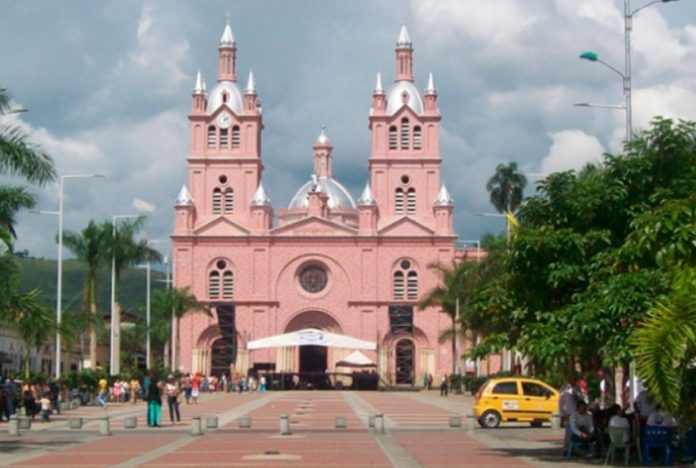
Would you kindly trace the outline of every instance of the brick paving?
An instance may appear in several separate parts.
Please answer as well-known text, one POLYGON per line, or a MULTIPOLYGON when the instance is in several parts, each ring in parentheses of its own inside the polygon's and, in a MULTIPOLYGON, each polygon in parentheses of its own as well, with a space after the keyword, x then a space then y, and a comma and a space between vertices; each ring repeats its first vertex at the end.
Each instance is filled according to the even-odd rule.
MULTIPOLYGON (((471 398, 459 395, 441 399, 435 392, 340 392, 299 391, 281 392, 203 395, 198 405, 182 405, 182 425, 153 428, 145 427, 145 405, 112 404, 106 412, 92 406, 69 411, 47 424, 34 423, 31 430, 18 437, 7 436, 6 423, 0 424, 0 465, 45 466, 338 466, 344 467, 377 466, 422 467, 455 466, 570 466, 561 456, 562 436, 549 430, 524 427, 468 432, 463 428, 448 428, 449 417, 466 415, 471 409, 471 398), (105 414, 110 415, 113 437, 98 436, 98 423, 93 421, 79 430, 67 429, 67 419, 74 417, 92 418, 105 414), (200 415, 204 424, 206 416, 218 416, 220 429, 206 430, 204 436, 191 436, 191 417, 200 415), (379 434, 368 426, 368 417, 376 413, 385 414, 386 434, 379 434), (279 436, 279 418, 282 413, 289 416, 291 436, 279 436), (123 418, 135 415, 139 417, 138 429, 123 429, 123 418), (251 416, 251 428, 239 428, 240 416, 251 416), (336 416, 344 417, 348 428, 334 428, 336 416)), ((163 422, 169 422, 168 411, 163 405, 163 422)))

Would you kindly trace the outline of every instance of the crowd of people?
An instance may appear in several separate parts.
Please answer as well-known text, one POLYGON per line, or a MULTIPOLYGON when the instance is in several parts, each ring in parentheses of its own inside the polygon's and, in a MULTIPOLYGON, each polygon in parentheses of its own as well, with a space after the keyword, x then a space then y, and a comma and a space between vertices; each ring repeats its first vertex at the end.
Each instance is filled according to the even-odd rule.
POLYGON ((22 382, 18 382, 15 377, 6 374, 0 377, 0 421, 7 420, 16 413, 19 407, 24 408, 24 414, 33 420, 38 414, 41 422, 49 422, 53 412, 60 414, 60 389, 55 379, 49 379, 46 383, 33 382, 29 380, 22 382))

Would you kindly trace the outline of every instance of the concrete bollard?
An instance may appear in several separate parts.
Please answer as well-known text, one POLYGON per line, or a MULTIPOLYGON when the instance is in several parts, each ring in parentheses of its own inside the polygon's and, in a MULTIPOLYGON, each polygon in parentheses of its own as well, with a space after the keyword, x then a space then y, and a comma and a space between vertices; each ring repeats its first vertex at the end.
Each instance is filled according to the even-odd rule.
POLYGON ((289 435, 291 434, 290 430, 289 417, 287 414, 284 414, 280 416, 280 435, 289 435))
POLYGON ((337 416, 336 418, 335 416, 335 428, 347 428, 347 421, 346 417, 341 416, 337 416))
POLYGON ((249 416, 243 416, 239 418, 239 428, 251 428, 251 417, 249 416))
POLYGON ((8 425, 8 432, 10 436, 20 436, 20 431, 19 420, 17 415, 12 415, 10 418, 8 425))
POLYGON ((70 418, 68 422, 69 428, 72 429, 81 429, 83 423, 82 418, 70 418))
POLYGON ((206 429, 217 429, 218 427, 218 417, 216 416, 208 416, 206 419, 206 423, 205 425, 206 429))
POLYGON ((551 422, 551 428, 553 432, 561 432, 561 415, 557 413, 553 414, 552 413, 551 422))
POLYGON ((70 404, 69 402, 62 402, 61 401, 60 406, 61 411, 67 411, 71 409, 70 404))
POLYGON ((466 416, 466 427, 467 431, 472 432, 476 430, 477 422, 477 421, 473 414, 470 414, 466 416))
POLYGON ((385 429, 384 418, 383 414, 376 414, 375 417, 375 428, 376 432, 381 433, 385 433, 385 429))
POLYGON ((19 425, 19 429, 22 430, 30 430, 31 428, 32 423, 32 419, 28 417, 18 417, 19 425))
POLYGON ((77 399, 70 401, 69 405, 69 409, 73 410, 78 408, 80 405, 80 404, 79 400, 75 400, 77 399))
POLYGON ((193 416, 191 420, 191 435, 198 436, 203 434, 201 423, 201 417, 199 416, 193 416))
POLYGON ((460 416, 450 416, 449 419, 449 427, 452 428, 460 428, 462 427, 462 423, 461 418, 460 416))
POLYGON ((137 428, 137 422, 138 418, 135 416, 128 416, 124 418, 124 428, 127 429, 133 429, 137 428))
POLYGON ((102 436, 108 436, 112 435, 110 431, 110 420, 108 416, 104 416, 99 418, 99 434, 102 436))

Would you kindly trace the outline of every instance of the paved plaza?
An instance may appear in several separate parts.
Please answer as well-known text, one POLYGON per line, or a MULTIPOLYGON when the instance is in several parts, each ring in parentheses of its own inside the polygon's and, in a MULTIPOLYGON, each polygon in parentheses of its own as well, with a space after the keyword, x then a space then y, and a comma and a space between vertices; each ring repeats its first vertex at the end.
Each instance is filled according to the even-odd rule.
POLYGON ((180 425, 170 425, 166 407, 162 411, 164 428, 146 428, 144 404, 111 404, 105 412, 93 406, 65 412, 48 423, 33 422, 31 429, 18 436, 7 435, 7 422, 0 424, 0 464, 31 466, 286 466, 396 466, 400 467, 433 466, 558 466, 574 466, 562 459, 562 435, 548 428, 532 428, 524 425, 508 426, 493 430, 467 430, 465 417, 460 428, 449 428, 450 417, 470 414, 472 397, 457 395, 441 398, 437 392, 386 392, 295 391, 283 392, 203 395, 198 405, 182 405, 182 421, 180 425), (218 416, 219 429, 205 429, 202 436, 191 435, 191 418, 200 415, 204 425, 209 416, 218 416), (99 421, 94 419, 104 414, 110 415, 111 436, 99 436, 99 421), (384 434, 369 427, 369 417, 379 413, 384 415, 384 434), (279 435, 279 417, 285 413, 289 416, 291 435, 279 435), (82 429, 68 429, 68 419, 79 417, 86 418, 82 429), (138 428, 124 429, 124 418, 138 415, 138 428), (240 428, 239 419, 245 415, 251 418, 251 428, 240 428), (345 417, 346 428, 335 428, 336 416, 345 417))

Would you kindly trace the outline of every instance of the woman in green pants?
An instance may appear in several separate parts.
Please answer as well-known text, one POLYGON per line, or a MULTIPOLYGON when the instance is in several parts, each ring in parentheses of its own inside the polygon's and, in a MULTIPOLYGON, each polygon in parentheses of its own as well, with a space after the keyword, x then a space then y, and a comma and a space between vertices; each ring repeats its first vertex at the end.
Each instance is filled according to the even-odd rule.
POLYGON ((161 407, 162 403, 161 396, 162 393, 161 388, 161 384, 156 377, 153 377, 152 381, 148 388, 146 399, 148 403, 148 413, 149 417, 148 419, 150 427, 161 427, 161 407))

